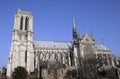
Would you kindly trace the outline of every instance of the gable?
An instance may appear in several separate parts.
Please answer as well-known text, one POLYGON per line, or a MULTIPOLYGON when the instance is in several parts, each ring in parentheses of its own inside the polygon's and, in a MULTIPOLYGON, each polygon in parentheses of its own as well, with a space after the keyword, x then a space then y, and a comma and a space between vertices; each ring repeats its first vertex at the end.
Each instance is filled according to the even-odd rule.
POLYGON ((88 35, 89 34, 86 34, 82 36, 81 39, 81 43, 87 43, 85 44, 90 43, 88 44, 93 43, 94 43, 94 38, 93 37, 88 35))

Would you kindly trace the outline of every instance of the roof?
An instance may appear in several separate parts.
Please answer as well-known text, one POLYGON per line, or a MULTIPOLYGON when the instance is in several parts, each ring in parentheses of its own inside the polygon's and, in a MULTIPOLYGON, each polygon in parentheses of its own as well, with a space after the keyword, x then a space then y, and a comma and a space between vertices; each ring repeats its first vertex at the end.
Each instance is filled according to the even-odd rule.
MULTIPOLYGON (((72 47, 72 43, 71 42, 59 41, 34 41, 34 46, 37 48, 63 48, 68 49, 66 48, 72 47)), ((101 43, 97 43, 96 46, 98 50, 110 50, 102 44, 101 43)))
POLYGON ((101 43, 97 43, 96 46, 98 50, 110 50, 102 44, 101 43))
POLYGON ((71 46, 71 42, 59 41, 34 41, 34 46, 38 48, 69 48, 71 46))

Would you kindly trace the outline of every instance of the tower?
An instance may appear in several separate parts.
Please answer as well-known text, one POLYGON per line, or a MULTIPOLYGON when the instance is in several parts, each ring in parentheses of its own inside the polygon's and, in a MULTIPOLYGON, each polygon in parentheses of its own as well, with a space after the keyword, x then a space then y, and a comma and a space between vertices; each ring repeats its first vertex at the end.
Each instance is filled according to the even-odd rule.
POLYGON ((75 20, 73 16, 73 30, 72 28, 73 32, 73 38, 72 45, 72 49, 73 53, 72 51, 73 55, 72 53, 73 57, 73 60, 72 58, 73 62, 74 63, 72 63, 74 67, 75 65, 75 68, 78 68, 79 60, 80 49, 79 44, 80 46, 79 42, 80 43, 79 37, 76 29, 75 20))
POLYGON ((29 73, 33 71, 34 69, 34 57, 33 42, 33 17, 31 12, 27 12, 19 10, 18 10, 15 15, 14 22, 14 26, 12 34, 12 41, 10 53, 8 61, 7 72, 7 76, 10 77, 11 77, 11 75, 14 70, 14 68, 17 68, 15 67, 20 66, 25 67, 28 72, 29 73))

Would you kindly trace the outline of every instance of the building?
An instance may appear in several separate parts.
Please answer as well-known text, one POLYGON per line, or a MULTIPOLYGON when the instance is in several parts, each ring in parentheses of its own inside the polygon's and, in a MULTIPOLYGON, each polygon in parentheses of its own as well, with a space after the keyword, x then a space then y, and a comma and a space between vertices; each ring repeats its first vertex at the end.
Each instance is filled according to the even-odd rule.
POLYGON ((6 68, 5 67, 1 67, 0 70, 0 79, 6 78, 6 68))
POLYGON ((12 33, 12 43, 10 53, 8 60, 7 71, 7 76, 11 78, 11 74, 17 66, 21 66, 25 67, 29 74, 32 74, 32 71, 37 77, 41 77, 44 79, 48 79, 48 78, 52 79, 58 77, 59 79, 63 79, 68 70, 74 70, 79 69, 83 66, 81 66, 82 60, 88 58, 92 58, 93 56, 97 57, 102 55, 102 58, 105 58, 107 65, 109 65, 112 67, 119 64, 119 57, 113 61, 112 58, 113 58, 110 50, 102 44, 100 43, 96 43, 93 35, 86 34, 82 36, 77 32, 74 17, 73 20, 73 38, 71 42, 59 41, 39 41, 33 40, 33 34, 34 36, 33 27, 33 17, 31 12, 29 12, 18 10, 15 15, 14 23, 14 27, 12 33))

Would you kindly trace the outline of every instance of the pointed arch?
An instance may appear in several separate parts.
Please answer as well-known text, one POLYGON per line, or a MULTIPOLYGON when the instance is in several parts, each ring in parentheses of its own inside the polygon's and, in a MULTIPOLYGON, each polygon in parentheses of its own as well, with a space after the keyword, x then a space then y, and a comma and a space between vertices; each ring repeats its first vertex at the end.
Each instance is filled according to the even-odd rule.
POLYGON ((43 60, 43 53, 40 53, 39 60, 43 60))
POLYGON ((26 17, 25 22, 25 30, 28 30, 28 25, 29 19, 30 18, 26 17))
POLYGON ((49 55, 50 55, 47 51, 46 56, 47 61, 49 59, 49 55))
POLYGON ((24 29, 23 28, 23 17, 21 17, 20 22, 20 30, 24 29))
POLYGON ((27 49, 25 52, 25 63, 27 63, 27 49))
POLYGON ((60 61, 60 53, 56 53, 58 54, 58 61, 60 61))

